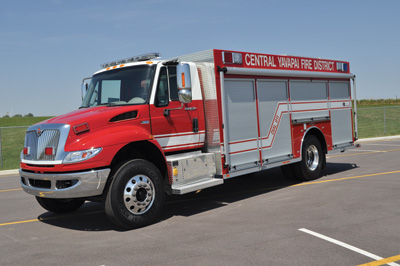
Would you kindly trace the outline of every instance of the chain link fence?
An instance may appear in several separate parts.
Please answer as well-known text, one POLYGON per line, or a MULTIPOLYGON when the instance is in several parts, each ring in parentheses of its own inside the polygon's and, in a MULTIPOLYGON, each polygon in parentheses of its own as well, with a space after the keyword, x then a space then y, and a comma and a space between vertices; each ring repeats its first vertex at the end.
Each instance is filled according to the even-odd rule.
POLYGON ((24 140, 26 129, 30 126, 15 126, 11 127, 0 127, 0 170, 13 169, 18 169, 19 167, 20 154, 23 148, 24 144, 24 140))
MULTIPOLYGON (((396 106, 392 107, 380 107, 358 108, 358 124, 359 138, 364 138, 384 136, 395 135, 400 135, 400 106, 396 106)), ((15 126, 11 127, 0 127, 0 170, 13 169, 19 168, 20 154, 24 145, 24 138, 26 130, 29 126, 15 126)))
POLYGON ((396 135, 400 135, 400 106, 392 106, 388 107, 377 107, 361 108, 357 108, 358 116, 358 124, 359 138, 365 138, 385 136, 396 135))

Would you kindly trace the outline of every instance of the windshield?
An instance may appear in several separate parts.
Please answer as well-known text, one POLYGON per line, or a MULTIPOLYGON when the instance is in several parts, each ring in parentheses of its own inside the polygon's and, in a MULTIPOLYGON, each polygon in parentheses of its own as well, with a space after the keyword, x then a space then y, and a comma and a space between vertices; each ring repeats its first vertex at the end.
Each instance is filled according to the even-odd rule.
POLYGON ((101 105, 125 105, 144 104, 148 103, 151 87, 156 65, 142 65, 140 66, 136 66, 117 69, 100 73, 92 77, 88 90, 81 107, 91 107, 101 105))

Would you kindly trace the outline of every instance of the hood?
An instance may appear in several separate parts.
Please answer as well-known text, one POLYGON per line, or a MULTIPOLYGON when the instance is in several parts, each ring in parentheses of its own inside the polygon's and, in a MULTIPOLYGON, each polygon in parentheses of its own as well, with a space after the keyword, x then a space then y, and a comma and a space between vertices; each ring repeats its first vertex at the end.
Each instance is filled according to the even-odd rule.
POLYGON ((71 127, 85 123, 88 123, 91 129, 97 128, 105 126, 114 121, 118 121, 118 118, 122 116, 126 119, 133 118, 128 115, 123 115, 128 113, 132 116, 136 110, 138 117, 139 115, 139 111, 149 107, 145 105, 130 105, 128 106, 102 106, 86 108, 79 109, 66 114, 55 117, 42 122, 39 124, 67 124, 71 126, 71 127))

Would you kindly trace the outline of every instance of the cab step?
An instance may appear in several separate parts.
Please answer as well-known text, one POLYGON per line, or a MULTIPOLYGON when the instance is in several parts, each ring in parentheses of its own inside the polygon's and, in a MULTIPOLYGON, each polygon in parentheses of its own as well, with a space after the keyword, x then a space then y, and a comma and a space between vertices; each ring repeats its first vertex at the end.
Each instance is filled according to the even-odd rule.
POLYGON ((183 194, 214 186, 222 184, 224 179, 220 178, 215 178, 216 173, 215 154, 213 153, 203 153, 199 151, 195 152, 192 152, 166 156, 172 194, 183 194))
POLYGON ((221 178, 204 178, 206 179, 199 180, 195 182, 181 185, 173 185, 172 188, 172 194, 180 194, 178 195, 185 194, 191 192, 196 191, 215 186, 222 184, 223 184, 223 179, 221 178))

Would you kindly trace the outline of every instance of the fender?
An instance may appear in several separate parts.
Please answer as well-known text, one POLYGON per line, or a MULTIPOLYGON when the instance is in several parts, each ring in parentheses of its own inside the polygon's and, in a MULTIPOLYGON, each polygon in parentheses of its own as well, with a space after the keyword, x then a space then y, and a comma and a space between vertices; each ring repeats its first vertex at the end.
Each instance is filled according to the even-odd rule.
MULTIPOLYGON (((315 126, 311 126, 305 130, 305 131, 301 140, 300 152, 301 150, 302 152, 303 146, 303 144, 306 137, 310 132, 311 131, 313 131, 313 133, 320 141, 322 148, 326 154, 328 149, 327 144, 327 142, 325 136, 325 135, 321 130, 320 128, 314 125, 315 126), (316 134, 314 133, 319 132, 316 134)), ((300 154, 300 159, 302 159, 302 153, 301 151, 300 154)))

